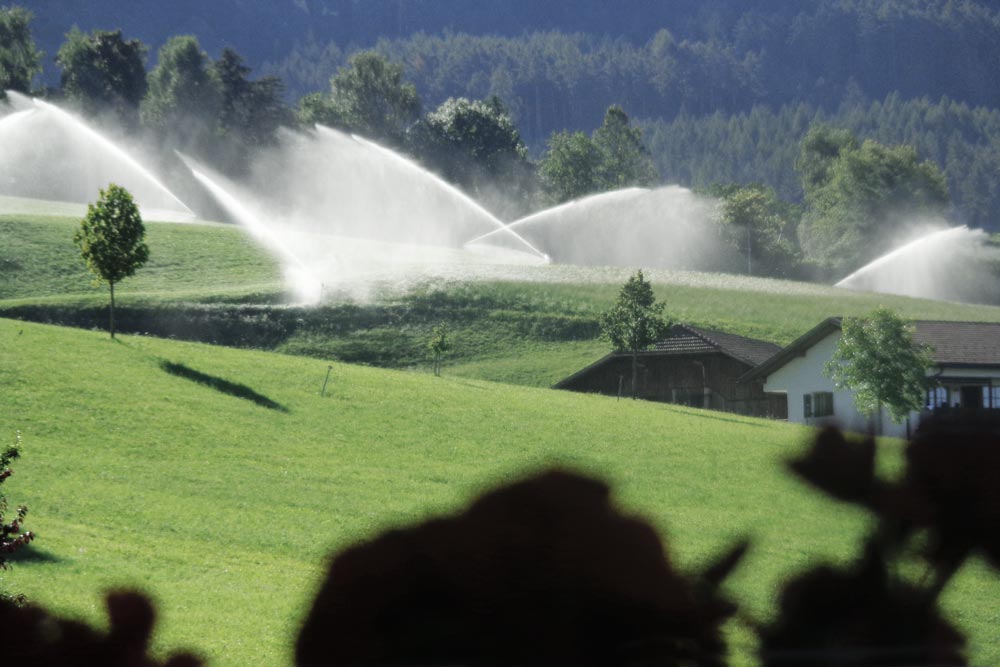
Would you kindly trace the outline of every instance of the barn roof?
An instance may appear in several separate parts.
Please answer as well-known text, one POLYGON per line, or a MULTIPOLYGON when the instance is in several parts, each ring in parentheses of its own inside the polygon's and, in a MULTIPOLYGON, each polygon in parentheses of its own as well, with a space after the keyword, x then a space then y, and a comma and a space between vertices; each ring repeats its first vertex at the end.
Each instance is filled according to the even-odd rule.
MULTIPOLYGON (((671 326, 666 337, 654 344, 651 349, 639 353, 642 357, 657 356, 678 356, 711 353, 721 353, 753 367, 777 353, 781 349, 778 345, 764 341, 719 331, 702 328, 684 324, 676 324, 671 326)), ((557 383, 554 387, 561 388, 575 379, 602 365, 611 359, 630 355, 623 352, 612 352, 557 383)))
POLYGON ((769 342, 715 330, 705 329, 684 324, 679 324, 671 327, 669 335, 654 345, 653 351, 671 354, 681 354, 711 352, 720 352, 744 362, 751 366, 756 366, 781 350, 780 346, 769 342))

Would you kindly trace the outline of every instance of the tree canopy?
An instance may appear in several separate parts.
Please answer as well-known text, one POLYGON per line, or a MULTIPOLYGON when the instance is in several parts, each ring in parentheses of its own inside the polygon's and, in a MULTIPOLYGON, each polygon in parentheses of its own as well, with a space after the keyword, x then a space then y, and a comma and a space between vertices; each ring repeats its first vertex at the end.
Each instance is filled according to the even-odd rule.
POLYGON ((226 48, 211 67, 212 76, 218 83, 220 91, 219 125, 221 129, 245 143, 259 145, 273 142, 277 129, 283 125, 290 125, 292 121, 291 114, 283 101, 284 84, 278 77, 268 76, 254 81, 248 78, 252 68, 245 65, 242 57, 234 49, 226 48))
POLYGON ((406 130, 419 117, 421 106, 420 99, 413 84, 403 81, 403 65, 390 62, 385 56, 371 51, 363 51, 351 57, 348 66, 341 68, 331 80, 330 109, 327 116, 334 124, 344 129, 399 146, 403 143, 406 130))
POLYGON ((553 202, 558 203, 593 193, 635 186, 650 186, 658 183, 659 177, 649 151, 642 142, 642 129, 631 126, 628 116, 620 106, 614 105, 607 109, 602 125, 594 131, 590 138, 580 132, 563 132, 552 135, 548 143, 548 150, 539 167, 542 183, 553 202))
POLYGON ((194 36, 184 35, 171 38, 159 49, 157 65, 148 76, 148 92, 141 105, 141 115, 144 124, 188 141, 199 139, 206 131, 215 132, 222 102, 222 94, 220 84, 211 67, 210 60, 194 36))
POLYGON ((937 165, 927 160, 920 161, 912 146, 886 146, 870 139, 859 146, 843 133, 838 135, 819 129, 807 135, 799 165, 803 172, 806 200, 810 207, 804 218, 800 238, 807 254, 815 260, 839 270, 850 270, 870 261, 895 245, 915 226, 945 214, 949 199, 946 180, 937 165), (839 143, 824 142, 821 136, 838 138, 839 143))
POLYGON ((885 406, 892 420, 900 424, 911 411, 920 409, 924 403, 927 381, 926 372, 931 367, 930 349, 914 342, 912 325, 889 309, 879 308, 864 316, 843 318, 841 335, 835 353, 825 367, 825 371, 839 389, 855 391, 855 404, 859 412, 868 416, 876 415, 881 406, 885 406))
POLYGON ((13 90, 29 94, 34 76, 42 71, 41 62, 43 53, 38 50, 32 37, 30 25, 34 15, 23 7, 14 6, 10 7, 0 7, 0 99, 4 99, 4 90, 13 90))
POLYGON ((450 98, 414 125, 408 133, 408 146, 421 160, 448 180, 481 199, 489 199, 493 191, 502 191, 506 199, 526 199, 530 193, 534 174, 533 167, 528 160, 526 147, 502 102, 495 97, 485 101, 450 98))
POLYGON ((601 164, 601 153, 590 138, 582 132, 572 132, 564 131, 553 134, 547 142, 548 149, 544 159, 540 162, 539 170, 542 186, 554 202, 562 202, 579 198, 599 190, 599 171, 601 164))
POLYGON ((74 27, 68 34, 56 57, 56 63, 61 69, 61 88, 67 98, 76 102, 86 114, 94 114, 110 110, 123 122, 133 125, 138 122, 138 108, 147 90, 145 63, 147 47, 138 39, 124 40, 121 30, 111 31, 96 30, 88 35, 74 27))
POLYGON ((709 191, 721 198, 719 221, 724 240, 746 259, 747 274, 755 275, 790 276, 797 272, 800 260, 798 247, 795 236, 801 213, 797 207, 779 199, 773 188, 757 183, 747 185, 716 188, 709 191))
POLYGON ((663 317, 664 304, 657 302, 650 283, 645 279, 641 268, 625 282, 615 303, 601 315, 599 321, 602 338, 610 343, 615 351, 629 353, 632 357, 631 395, 635 399, 638 364, 638 353, 646 349, 666 334, 670 324, 663 317))
POLYGON ((593 142, 601 157, 598 175, 600 186, 605 190, 613 190, 631 186, 650 186, 656 184, 659 178, 649 152, 642 141, 642 132, 640 128, 631 126, 629 117, 620 106, 614 105, 608 108, 602 124, 593 134, 593 142))

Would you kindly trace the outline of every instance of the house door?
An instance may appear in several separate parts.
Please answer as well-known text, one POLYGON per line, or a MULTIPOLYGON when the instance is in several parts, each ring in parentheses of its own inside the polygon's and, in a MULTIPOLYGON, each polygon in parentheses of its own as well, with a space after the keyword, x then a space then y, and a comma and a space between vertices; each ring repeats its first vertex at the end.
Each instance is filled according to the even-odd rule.
POLYGON ((983 407, 983 387, 979 386, 961 386, 961 407, 967 409, 979 409, 983 407))

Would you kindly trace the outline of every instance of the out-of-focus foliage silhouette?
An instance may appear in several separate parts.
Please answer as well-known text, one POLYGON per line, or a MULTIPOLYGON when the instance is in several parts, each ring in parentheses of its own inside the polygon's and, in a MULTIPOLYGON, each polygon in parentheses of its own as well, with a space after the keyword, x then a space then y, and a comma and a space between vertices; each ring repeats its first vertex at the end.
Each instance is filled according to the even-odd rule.
POLYGON ((817 568, 798 577, 785 587, 777 620, 761 630, 763 664, 914 665, 965 665, 962 635, 941 616, 936 602, 943 589, 971 554, 981 554, 993 568, 1000 569, 1000 490, 995 483, 1000 464, 1000 420, 991 412, 984 410, 926 416, 906 449, 906 469, 896 481, 878 480, 875 473, 875 440, 852 442, 834 428, 822 432, 806 454, 788 463, 793 472, 812 485, 839 500, 864 507, 875 515, 875 525, 861 560, 852 569, 817 568), (926 562, 927 574, 919 583, 907 582, 898 574, 915 554, 926 562))
POLYGON ((899 581, 889 574, 886 561, 875 545, 870 545, 864 557, 850 568, 842 569, 824 566, 813 569, 791 580, 783 589, 777 618, 761 630, 761 667, 829 665, 882 667, 924 665, 965 665, 963 636, 941 616, 934 601, 919 587, 899 581))
POLYGON ((199 667, 203 662, 191 654, 183 653, 172 656, 165 661, 156 660, 148 655, 149 644, 155 620, 155 610, 147 598, 135 592, 114 592, 107 595, 106 602, 109 618, 108 632, 100 632, 81 622, 58 618, 37 607, 30 606, 22 607, 0 600, 0 643, 3 647, 4 663, 24 667, 199 667))
POLYGON ((700 579, 681 575, 673 568, 656 531, 643 521, 618 513, 609 501, 609 489, 603 483, 564 472, 549 472, 486 494, 462 514, 387 533, 370 542, 353 546, 336 555, 296 645, 298 666, 345 664, 427 664, 724 665, 725 647, 719 626, 735 609, 717 593, 717 586, 743 554, 744 544, 727 554, 700 579))

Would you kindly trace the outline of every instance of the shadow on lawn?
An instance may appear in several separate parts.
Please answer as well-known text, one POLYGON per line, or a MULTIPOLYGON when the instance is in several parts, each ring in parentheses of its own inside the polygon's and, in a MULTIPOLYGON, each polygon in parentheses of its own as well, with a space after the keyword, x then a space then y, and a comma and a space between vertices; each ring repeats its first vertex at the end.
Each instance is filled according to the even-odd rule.
POLYGON ((9 563, 57 563, 63 561, 63 558, 49 551, 38 548, 32 544, 27 545, 27 546, 5 556, 5 560, 9 563))
POLYGON ((224 379, 201 372, 184 365, 163 360, 159 365, 167 373, 205 385, 226 394, 251 401, 263 407, 281 412, 288 413, 289 409, 282 405, 244 385, 231 382, 224 379))

